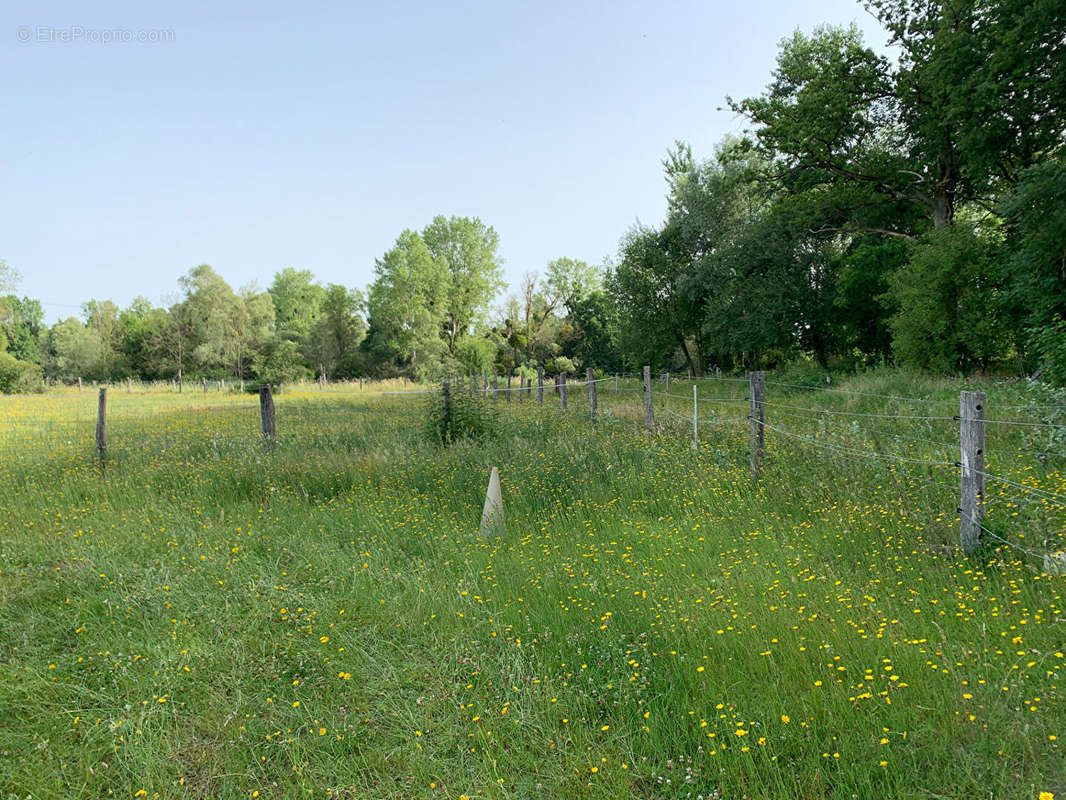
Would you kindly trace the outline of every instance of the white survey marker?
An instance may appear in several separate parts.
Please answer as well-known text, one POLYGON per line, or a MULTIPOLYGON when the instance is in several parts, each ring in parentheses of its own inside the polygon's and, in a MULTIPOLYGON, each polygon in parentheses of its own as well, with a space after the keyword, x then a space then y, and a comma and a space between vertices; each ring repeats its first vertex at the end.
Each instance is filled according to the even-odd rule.
POLYGON ((490 532, 494 529, 503 529, 504 517, 498 468, 493 466, 491 472, 485 500, 479 533, 483 535, 490 532))

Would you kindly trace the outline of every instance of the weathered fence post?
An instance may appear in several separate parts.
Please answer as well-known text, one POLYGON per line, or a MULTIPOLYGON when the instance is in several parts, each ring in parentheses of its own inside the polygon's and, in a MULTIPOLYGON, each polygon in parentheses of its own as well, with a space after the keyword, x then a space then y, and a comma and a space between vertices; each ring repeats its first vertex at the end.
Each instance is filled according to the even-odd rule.
POLYGON ((208 389, 207 388, 207 380, 206 378, 202 378, 202 387, 203 393, 207 393, 208 389))
POLYGON ((652 406, 651 371, 650 365, 644 365, 643 372, 644 404, 645 418, 645 428, 650 431, 653 427, 654 421, 652 406))
POLYGON ((591 367, 586 370, 589 396, 589 406, 590 420, 595 421, 597 414, 597 387, 594 378, 594 372, 591 367))
POLYGON ((765 401, 765 371, 754 371, 749 373, 750 413, 750 467, 753 478, 757 479, 761 470, 764 456, 765 434, 764 427, 765 415, 764 405, 765 401))
POLYGON ((665 391, 669 392, 670 382, 670 372, 666 370, 665 375, 665 391))
POLYGON ((446 444, 450 438, 451 420, 451 388, 449 380, 445 380, 442 384, 441 392, 442 398, 442 437, 446 444))
POLYGON ((506 402, 511 403, 512 372, 509 368, 507 372, 506 389, 506 402))
POLYGON ((78 378, 78 382, 79 392, 83 391, 83 387, 82 378, 81 377, 78 378))
POLYGON ((526 380, 524 374, 520 373, 519 375, 518 402, 521 403, 523 402, 523 395, 525 392, 525 384, 526 380))
POLYGON ((270 384, 262 384, 259 393, 263 436, 267 443, 273 443, 276 437, 275 410, 270 384))
POLYGON ((98 413, 96 425, 96 447, 102 470, 106 456, 106 388, 101 387, 99 391, 98 409, 98 413))
POLYGON ((538 405, 543 405, 544 399, 544 384, 543 380, 544 376, 544 372, 543 367, 538 365, 537 369, 538 383, 538 405))
POLYGON ((493 399, 495 400, 497 399, 498 385, 498 375, 495 371, 493 372, 492 389, 493 399))
POLYGON ((692 419, 693 429, 693 434, 692 449, 695 450, 698 448, 698 403, 697 386, 695 382, 693 385, 693 415, 692 419))
POLYGON ((566 410, 567 406, 567 373, 563 372, 559 376, 560 397, 561 407, 562 410, 566 410))
POLYGON ((965 391, 960 396, 960 459, 961 466, 960 519, 960 544, 967 555, 973 552, 980 540, 981 520, 984 511, 985 469, 984 447, 985 443, 985 393, 965 391))
POLYGON ((127 380, 127 392, 130 393, 132 392, 132 377, 128 377, 127 380))

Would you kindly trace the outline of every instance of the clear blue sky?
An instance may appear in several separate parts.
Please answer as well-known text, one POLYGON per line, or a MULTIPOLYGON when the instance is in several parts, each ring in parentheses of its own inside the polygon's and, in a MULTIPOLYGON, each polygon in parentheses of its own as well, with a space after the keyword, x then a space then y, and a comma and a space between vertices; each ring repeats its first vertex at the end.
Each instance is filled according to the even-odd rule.
POLYGON ((436 214, 477 216, 498 230, 509 283, 563 255, 598 263, 616 252, 619 239, 636 220, 654 224, 665 212, 661 159, 675 139, 686 139, 702 157, 726 134, 744 126, 724 105, 724 97, 758 94, 768 81, 780 39, 797 29, 856 21, 877 47, 884 43, 875 23, 855 0, 712 2, 514 2, 257 3, 8 2, 0 10, 0 100, 0 255, 24 275, 20 293, 44 300, 49 321, 70 315, 90 296, 125 305, 139 293, 156 303, 176 293, 178 276, 201 262, 214 266, 235 288, 253 280, 263 287, 285 265, 311 269, 320 281, 366 288, 374 262, 406 227, 421 228, 436 214), (169 42, 86 41, 114 31, 168 31, 169 42))

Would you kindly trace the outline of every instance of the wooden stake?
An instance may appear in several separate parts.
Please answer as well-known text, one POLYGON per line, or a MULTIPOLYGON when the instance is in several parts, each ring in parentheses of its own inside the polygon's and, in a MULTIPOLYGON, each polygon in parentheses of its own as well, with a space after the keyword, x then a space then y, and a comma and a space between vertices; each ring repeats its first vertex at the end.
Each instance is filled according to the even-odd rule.
POLYGON ((692 449, 695 450, 698 448, 698 405, 697 386, 694 382, 693 387, 693 415, 692 419, 693 429, 693 434, 692 449))
POLYGON ((650 366, 645 365, 643 369, 644 399, 645 421, 645 429, 652 430, 654 422, 652 403, 651 372, 650 366))
POLYGON ((543 406, 544 398, 544 371, 542 366, 537 366, 538 384, 538 404, 543 406))
POLYGON ((567 406, 567 374, 564 372, 559 374, 559 383, 561 407, 562 410, 566 410, 567 406))
POLYGON ((597 386, 594 379, 594 372, 591 367, 586 370, 588 386, 589 398, 590 420, 595 422, 597 415, 597 386))
POLYGON ((95 433, 97 454, 99 458, 102 470, 106 456, 106 388, 101 387, 99 391, 98 410, 98 414, 95 433))
POLYGON ((263 437, 267 442, 272 444, 276 439, 275 409, 270 384, 263 384, 260 388, 260 405, 263 437))
POLYGON ((507 372, 506 390, 506 402, 511 403, 511 396, 512 374, 510 368, 507 372))
POLYGON ((985 443, 985 393, 964 391, 960 397, 960 452, 961 474, 960 501, 960 544, 965 554, 971 554, 980 542, 981 520, 984 511, 985 469, 984 447, 985 443))
POLYGON ((758 479, 763 464, 764 456, 765 434, 764 428, 765 416, 764 404, 765 386, 765 371, 754 371, 749 373, 750 413, 750 468, 753 479, 758 479))

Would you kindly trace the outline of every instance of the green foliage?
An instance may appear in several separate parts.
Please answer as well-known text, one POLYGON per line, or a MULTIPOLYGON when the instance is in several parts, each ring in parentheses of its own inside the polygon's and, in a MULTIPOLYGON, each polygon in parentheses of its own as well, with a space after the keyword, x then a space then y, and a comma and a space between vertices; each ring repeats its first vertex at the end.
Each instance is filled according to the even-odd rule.
POLYGON ((360 346, 366 336, 366 325, 360 314, 364 304, 362 292, 332 283, 327 288, 321 307, 320 315, 310 330, 307 349, 308 356, 314 368, 331 377, 342 378, 355 376, 360 366, 360 346))
POLYGON ((929 232, 911 245, 909 261, 891 277, 888 298, 896 310, 891 320, 894 352, 903 364, 940 372, 951 372, 990 367, 1003 356, 1009 338, 1002 312, 1003 269, 997 251, 970 227, 958 223, 953 226, 929 232))
POLYGON ((497 348, 494 343, 482 336, 471 336, 463 339, 456 348, 456 360, 460 364, 464 374, 472 376, 477 376, 492 371, 497 348))
POLYGON ((482 321, 489 305, 502 288, 502 260, 498 255, 499 236, 492 226, 486 226, 477 218, 436 216, 422 233, 422 238, 432 259, 443 268, 445 276, 445 301, 443 305, 443 336, 449 352, 453 357, 459 341, 468 334, 473 326, 482 321))
POLYGON ((91 380, 107 376, 103 373, 103 345, 98 331, 85 325, 75 318, 71 317, 56 324, 49 330, 43 362, 45 372, 49 377, 68 382, 75 381, 81 378, 91 380))
POLYGON ((457 391, 454 385, 446 382, 437 390, 428 395, 423 429, 428 439, 435 444, 447 446, 463 440, 484 441, 496 435, 499 428, 499 413, 491 402, 485 400, 480 393, 457 391))
POLYGON ((413 371, 422 365, 440 365, 446 349, 441 333, 446 321, 450 274, 445 265, 433 257, 420 233, 405 229, 397 239, 394 247, 375 262, 374 279, 369 288, 367 301, 368 321, 367 347, 381 365, 390 365, 395 370, 413 371))
POLYGON ((299 270, 289 267, 277 272, 268 291, 275 310, 274 318, 278 334, 293 341, 302 342, 310 333, 321 313, 323 303, 326 298, 326 290, 314 282, 313 273, 309 270, 299 270))
POLYGON ((276 338, 264 344, 256 354, 254 361, 254 368, 256 376, 261 383, 269 383, 275 386, 304 379, 310 376, 310 372, 302 361, 297 344, 291 340, 276 338))
POLYGON ((41 363, 41 339, 45 332, 43 309, 39 301, 26 297, 19 298, 12 294, 0 298, 0 333, 8 351, 19 360, 34 363, 41 363))
POLYGON ((10 353, 0 351, 0 394, 38 392, 43 389, 43 373, 40 365, 18 360, 10 353))
POLYGON ((1015 318, 1024 326, 1036 329, 1055 325, 1066 316, 1066 151, 1057 157, 1024 171, 1014 192, 1003 200, 1001 208, 1007 220, 1011 278, 1010 302, 1015 318))
POLYGON ((1043 379, 1060 386, 1066 386, 1066 319, 1030 330, 1029 337, 1034 356, 1041 368, 1043 379))

